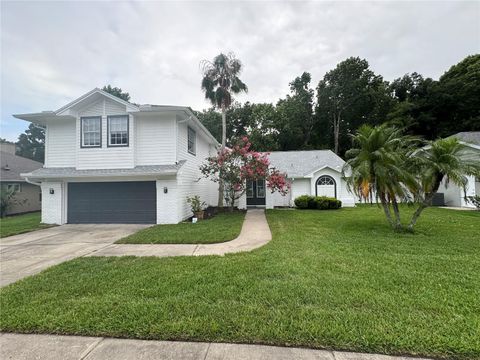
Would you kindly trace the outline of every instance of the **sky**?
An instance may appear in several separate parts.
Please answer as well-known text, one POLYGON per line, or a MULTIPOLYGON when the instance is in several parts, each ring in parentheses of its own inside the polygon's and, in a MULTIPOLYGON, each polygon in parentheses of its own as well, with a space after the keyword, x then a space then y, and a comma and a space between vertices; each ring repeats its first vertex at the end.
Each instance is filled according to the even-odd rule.
POLYGON ((0 30, 1 46, 1 102, 0 137, 13 141, 29 126, 26 122, 13 118, 12 114, 55 110, 94 88, 110 84, 128 91, 135 103, 183 105, 199 110, 210 107, 200 88, 202 59, 211 59, 220 52, 233 52, 243 63, 242 79, 249 87, 248 93, 237 97, 240 102, 275 102, 289 92, 289 82, 306 70, 312 74, 312 87, 339 62, 353 55, 367 59, 372 70, 390 81, 412 71, 436 79, 466 56, 480 52, 480 2, 443 1, 393 2, 299 2, 244 1, 228 2, 134 2, 76 1, 54 2, 2 1, 0 30))

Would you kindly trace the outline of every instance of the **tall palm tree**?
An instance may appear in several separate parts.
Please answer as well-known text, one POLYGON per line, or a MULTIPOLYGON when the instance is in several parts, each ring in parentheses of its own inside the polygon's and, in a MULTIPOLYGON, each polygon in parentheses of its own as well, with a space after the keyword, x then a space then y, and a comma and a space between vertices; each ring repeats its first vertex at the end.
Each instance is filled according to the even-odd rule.
POLYGON ((419 190, 417 193, 417 198, 419 205, 413 215, 408 228, 412 231, 420 215, 426 207, 430 206, 434 196, 437 192, 443 180, 447 187, 450 182, 462 188, 466 195, 466 186, 468 182, 466 176, 471 175, 480 177, 480 156, 467 146, 461 143, 455 138, 447 138, 430 142, 427 146, 415 153, 414 159, 415 171, 418 175, 419 179, 419 190))
POLYGON ((352 136, 353 146, 346 154, 348 159, 343 169, 343 175, 350 191, 354 192, 359 197, 367 200, 373 197, 380 201, 387 219, 391 226, 397 230, 402 228, 397 199, 409 199, 411 192, 411 188, 415 187, 415 177, 406 172, 404 167, 408 162, 410 152, 417 139, 413 137, 404 135, 400 129, 384 125, 373 127, 365 124, 358 129, 356 134, 352 136), (390 204, 395 215, 395 219, 391 215, 390 204))
MULTIPOLYGON (((215 57, 212 61, 205 60, 201 62, 203 77, 201 87, 205 94, 205 98, 211 101, 212 105, 220 109, 222 114, 222 140, 220 152, 224 150, 226 145, 226 113, 233 100, 232 94, 236 94, 249 91, 246 84, 242 82, 238 76, 241 72, 242 66, 240 60, 236 59, 233 53, 224 54, 222 53, 215 57)), ((223 183, 219 182, 219 192, 218 207, 223 206, 223 183)))

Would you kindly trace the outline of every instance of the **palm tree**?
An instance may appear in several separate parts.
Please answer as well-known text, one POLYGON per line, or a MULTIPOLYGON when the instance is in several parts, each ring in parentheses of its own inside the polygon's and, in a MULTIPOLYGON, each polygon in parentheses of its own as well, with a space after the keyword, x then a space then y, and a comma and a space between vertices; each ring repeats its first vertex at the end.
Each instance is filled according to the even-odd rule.
POLYGON ((408 200, 412 190, 415 186, 415 178, 403 168, 408 164, 410 152, 418 140, 413 137, 404 135, 400 129, 384 125, 373 127, 365 124, 358 129, 356 134, 352 136, 353 146, 346 154, 348 159, 343 169, 343 175, 349 189, 361 198, 366 200, 375 197, 382 205, 387 220, 394 229, 398 230, 402 228, 399 208, 397 199, 408 200), (390 204, 393 210, 395 219, 391 215, 390 204))
MULTIPOLYGON (((214 58, 213 61, 204 60, 201 64, 203 73, 203 77, 201 87, 205 94, 205 98, 211 101, 212 105, 221 109, 222 117, 222 140, 220 152, 224 150, 226 145, 226 113, 233 100, 232 94, 236 94, 249 91, 246 85, 238 77, 241 71, 242 67, 240 60, 236 59, 233 53, 226 54, 221 53, 214 58)), ((219 182, 219 192, 218 207, 223 206, 223 183, 219 182)))
POLYGON ((431 205, 434 196, 438 190, 443 180, 446 186, 451 182, 463 189, 466 196, 467 175, 480 176, 480 156, 467 146, 461 143, 455 138, 446 138, 437 140, 429 143, 428 145, 417 152, 414 157, 415 172, 419 175, 419 190, 416 195, 419 202, 419 206, 412 216, 408 229, 412 231, 419 217, 425 208, 431 205))

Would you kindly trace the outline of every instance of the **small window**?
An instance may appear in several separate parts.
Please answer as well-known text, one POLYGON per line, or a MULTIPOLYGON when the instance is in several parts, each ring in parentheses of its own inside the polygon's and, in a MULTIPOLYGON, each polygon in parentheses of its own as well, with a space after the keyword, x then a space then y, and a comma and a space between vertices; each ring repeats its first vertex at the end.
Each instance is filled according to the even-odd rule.
POLYGON ((188 152, 194 155, 196 154, 196 132, 192 128, 188 127, 188 152))
POLYGON ((42 200, 42 194, 43 193, 39 192, 39 202, 43 201, 42 200))
POLYGON ((256 186, 257 194, 257 198, 264 198, 265 196, 265 180, 257 180, 256 186))
POLYGON ((21 192, 21 184, 17 183, 10 183, 12 184, 7 184, 7 189, 8 191, 12 191, 16 193, 21 192))
POLYGON ((254 196, 254 184, 252 180, 248 180, 247 183, 246 194, 247 198, 253 198, 254 196))
POLYGON ((108 119, 108 146, 128 146, 129 143, 128 116, 121 115, 123 116, 108 116, 107 121, 108 119))
POLYGON ((81 135, 82 139, 81 143, 81 147, 101 147, 101 117, 85 117, 81 119, 81 135))

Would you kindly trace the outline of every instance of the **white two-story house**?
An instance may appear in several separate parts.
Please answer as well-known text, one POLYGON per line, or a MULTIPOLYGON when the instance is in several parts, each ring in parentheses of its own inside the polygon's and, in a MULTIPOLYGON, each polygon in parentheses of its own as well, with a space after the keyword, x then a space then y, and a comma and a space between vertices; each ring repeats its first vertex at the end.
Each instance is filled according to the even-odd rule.
POLYGON ((177 223, 192 215, 186 200, 187 196, 198 195, 210 205, 216 205, 218 197, 218 185, 202 177, 199 168, 206 158, 215 154, 219 144, 188 107, 148 105, 136 106, 99 89, 95 89, 57 110, 38 113, 13 115, 17 118, 32 122, 46 127, 45 152, 45 163, 43 168, 22 175, 27 181, 41 186, 42 198, 42 222, 52 224, 79 223, 177 223))

